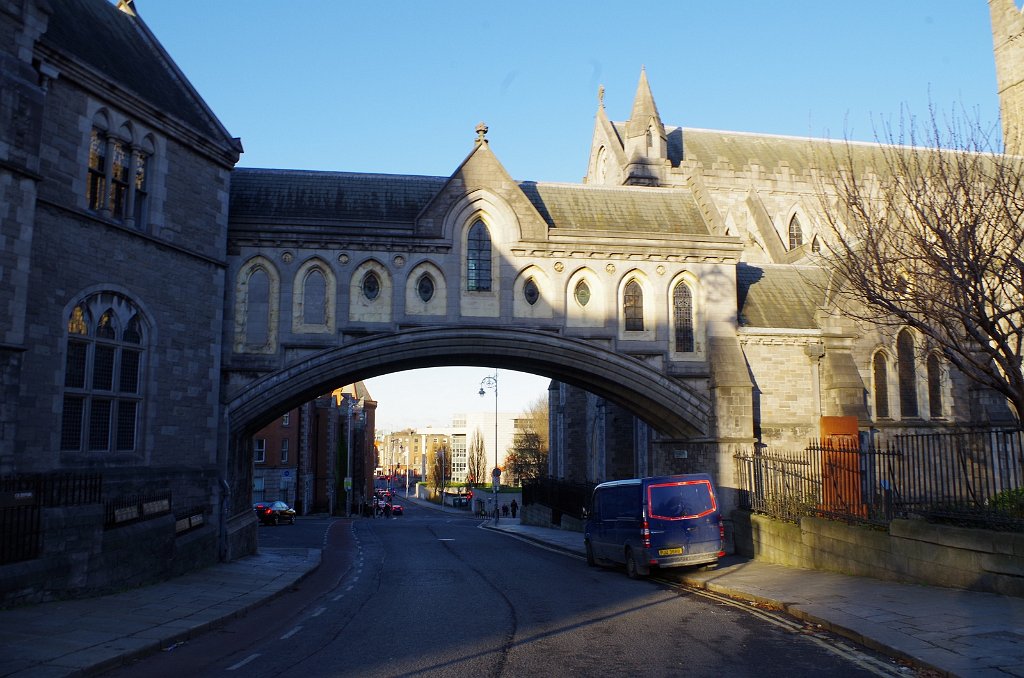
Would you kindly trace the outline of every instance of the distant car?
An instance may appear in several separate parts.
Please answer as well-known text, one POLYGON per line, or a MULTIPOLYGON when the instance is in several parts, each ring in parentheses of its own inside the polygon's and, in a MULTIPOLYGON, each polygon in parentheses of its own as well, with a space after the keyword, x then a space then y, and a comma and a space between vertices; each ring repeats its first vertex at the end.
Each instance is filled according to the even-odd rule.
POLYGON ((391 516, 400 516, 404 515, 404 509, 402 505, 396 504, 392 504, 391 509, 391 516))
POLYGON ((282 501, 275 501, 271 502, 261 502, 254 504, 254 508, 261 523, 268 524, 277 525, 282 522, 286 522, 294 525, 295 521, 296 511, 286 503, 282 501))

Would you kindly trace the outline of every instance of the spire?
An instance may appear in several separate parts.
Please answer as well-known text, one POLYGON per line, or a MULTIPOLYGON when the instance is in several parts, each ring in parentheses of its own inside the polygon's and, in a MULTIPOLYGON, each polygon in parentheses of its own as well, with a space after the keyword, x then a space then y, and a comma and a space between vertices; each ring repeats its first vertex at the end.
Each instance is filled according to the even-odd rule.
POLYGON ((626 136, 631 137, 645 135, 650 127, 653 119, 655 131, 664 137, 665 131, 652 94, 644 66, 642 68, 639 81, 634 100, 632 112, 627 127, 626 136))
POLYGON ((1024 16, 1013 0, 989 0, 998 90, 1002 123, 1004 150, 1010 154, 1024 154, 1024 79, 1024 46, 1021 39, 1024 35, 1024 16))
POLYGON ((645 68, 642 68, 630 118, 626 125, 624 143, 627 162, 626 173, 626 184, 659 185, 668 166, 667 143, 667 135, 656 106, 647 77, 645 68))

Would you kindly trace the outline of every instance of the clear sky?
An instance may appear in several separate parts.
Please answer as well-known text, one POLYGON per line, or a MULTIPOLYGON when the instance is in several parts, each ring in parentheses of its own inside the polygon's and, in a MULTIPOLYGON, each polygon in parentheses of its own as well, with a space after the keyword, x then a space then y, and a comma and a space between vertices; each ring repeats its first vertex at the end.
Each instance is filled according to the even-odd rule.
MULTIPOLYGON (((449 176, 471 151, 477 122, 487 122, 491 148, 513 178, 521 180, 579 182, 586 170, 599 84, 605 87, 605 108, 611 120, 627 120, 641 68, 645 67, 661 117, 667 125, 803 136, 827 136, 872 141, 880 122, 898 120, 903 109, 922 119, 963 106, 984 123, 998 125, 998 104, 987 1, 983 0, 704 0, 628 3, 599 0, 436 1, 242 0, 135 0, 140 15, 233 136, 241 137, 245 150, 240 166, 449 176)), ((366 382, 379 405, 378 429, 448 424, 453 411, 471 411, 460 394, 480 402, 476 393, 486 368, 451 368, 416 378, 380 378, 366 382)), ((519 411, 545 392, 548 380, 533 378, 513 387, 513 372, 502 372, 502 411, 519 411)))

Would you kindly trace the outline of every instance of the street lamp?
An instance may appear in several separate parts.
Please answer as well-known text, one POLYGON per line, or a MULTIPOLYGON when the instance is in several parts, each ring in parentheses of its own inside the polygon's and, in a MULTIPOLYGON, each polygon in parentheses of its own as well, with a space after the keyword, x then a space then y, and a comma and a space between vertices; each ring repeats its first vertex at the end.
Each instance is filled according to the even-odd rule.
POLYGON ((494 421, 495 431, 494 444, 495 464, 492 472, 494 493, 494 521, 498 522, 499 513, 498 506, 498 491, 500 474, 500 470, 498 466, 498 369, 496 368, 493 376, 488 376, 482 379, 478 396, 485 397, 485 389, 493 389, 495 401, 495 417, 494 421))

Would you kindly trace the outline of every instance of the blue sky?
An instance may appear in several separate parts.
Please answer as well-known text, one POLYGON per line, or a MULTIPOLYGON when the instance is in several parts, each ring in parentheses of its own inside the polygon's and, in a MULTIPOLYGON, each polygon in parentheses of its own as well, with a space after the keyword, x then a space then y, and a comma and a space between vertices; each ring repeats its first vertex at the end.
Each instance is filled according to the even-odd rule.
MULTIPOLYGON (((985 124, 998 124, 998 104, 987 1, 981 0, 784 0, 693 0, 633 4, 598 0, 520 0, 513 2, 446 0, 343 2, 339 0, 136 0, 137 10, 232 135, 241 137, 245 150, 240 166, 449 176, 471 150, 477 122, 487 123, 491 149, 516 180, 579 182, 585 172, 600 84, 605 86, 605 107, 611 120, 627 120, 641 68, 645 67, 663 121, 668 125, 804 136, 827 136, 872 141, 880 123, 898 119, 902 109, 927 119, 930 105, 942 114, 962 105, 985 124)), ((428 409, 421 388, 406 379, 369 381, 371 392, 380 403, 380 428, 447 423, 451 412, 428 409)), ((468 391, 473 398, 487 369, 468 369, 431 375, 426 383, 452 382, 451 392, 468 391)), ((542 394, 547 380, 525 380, 521 394, 510 373, 503 410, 517 411, 542 394)))

